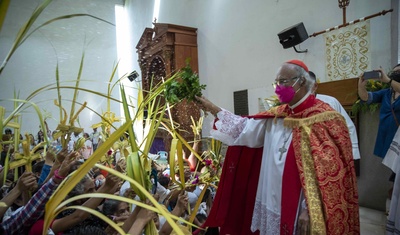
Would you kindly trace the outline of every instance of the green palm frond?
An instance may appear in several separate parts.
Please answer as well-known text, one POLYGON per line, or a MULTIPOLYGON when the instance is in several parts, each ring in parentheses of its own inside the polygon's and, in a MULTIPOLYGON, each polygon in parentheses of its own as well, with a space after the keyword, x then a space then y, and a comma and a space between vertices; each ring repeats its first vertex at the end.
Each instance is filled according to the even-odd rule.
POLYGON ((0 74, 1 74, 6 65, 19 46, 20 46, 34 33, 41 28, 45 26, 60 20, 64 20, 79 17, 89 17, 100 21, 110 25, 115 26, 114 24, 110 22, 95 16, 88 14, 80 13, 82 14, 73 14, 60 16, 49 20, 30 31, 34 23, 43 11, 53 0, 44 0, 34 11, 31 16, 25 24, 21 27, 11 48, 3 62, 0 68, 0 74))
POLYGON ((0 75, 11 57, 24 39, 28 32, 31 28, 33 24, 43 11, 52 1, 53 0, 44 0, 33 12, 31 16, 25 24, 21 27, 11 48, 3 62, 1 66, 0 67, 0 75))
POLYGON ((0 3, 0 32, 7 12, 10 0, 1 0, 0 3))
POLYGON ((41 28, 45 26, 55 22, 61 20, 69 19, 77 17, 89 17, 103 22, 112 26, 114 26, 116 25, 112 23, 101 18, 88 14, 80 13, 82 14, 72 14, 60 16, 47 21, 34 29, 21 40, 18 46, 19 46, 30 36, 35 32, 41 28))

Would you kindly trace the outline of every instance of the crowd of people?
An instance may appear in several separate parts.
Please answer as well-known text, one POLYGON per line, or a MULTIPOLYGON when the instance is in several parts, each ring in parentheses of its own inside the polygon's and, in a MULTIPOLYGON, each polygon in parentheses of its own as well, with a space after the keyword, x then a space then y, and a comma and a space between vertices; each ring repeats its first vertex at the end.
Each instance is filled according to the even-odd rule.
MULTIPOLYGON (((192 213, 196 213, 193 228, 177 222, 189 234, 277 234, 360 234, 360 227, 357 182, 353 160, 360 158, 357 136, 354 125, 337 101, 332 97, 316 94, 316 77, 301 60, 289 60, 279 67, 274 84, 280 105, 258 114, 245 117, 236 115, 216 105, 204 97, 197 97, 200 107, 216 116, 210 136, 229 146, 225 157, 217 191, 210 187, 202 194, 205 185, 198 181, 202 171, 197 169, 206 169, 206 163, 197 161, 193 154, 185 156, 184 181, 192 186, 181 189, 174 182, 180 182, 179 168, 175 169, 175 175, 171 175, 168 166, 159 165, 156 160, 152 161, 151 181, 153 185, 151 192, 155 200, 172 214, 187 220, 192 213), (192 211, 199 199, 201 203, 197 211, 192 211)), ((82 165, 102 143, 101 135, 95 127, 92 133, 75 133, 65 149, 61 149, 57 140, 52 140, 42 159, 37 160, 30 173, 18 168, 0 176, 7 176, 1 182, 1 200, 6 206, 0 207, 1 222, 0 234, 43 234, 45 204, 63 180, 82 165), (75 143, 81 137, 86 141, 81 149, 74 149, 75 143), (20 176, 15 180, 15 174, 20 176)), ((399 97, 400 93, 399 65, 388 75, 381 69, 379 79, 391 87, 379 92, 367 92, 365 88, 366 81, 360 76, 358 90, 361 101, 382 103, 378 135, 374 155, 384 158, 389 150, 398 147, 395 137, 399 125, 400 113, 399 97)), ((119 224, 126 234, 142 234, 147 224, 153 223, 159 234, 171 234, 173 229, 163 216, 153 211, 123 201, 93 197, 74 201, 70 205, 80 205, 97 211, 119 224)), ((51 223, 48 234, 117 234, 115 230, 101 219, 83 210, 63 210, 51 223)), ((140 199, 128 181, 124 182, 116 176, 94 166, 69 193, 66 199, 82 194, 95 192, 117 195, 139 201, 140 199)), ((387 230, 398 231, 399 223, 399 188, 395 186, 387 230)), ((121 172, 125 172, 126 158, 114 156, 112 164, 107 165, 121 172)), ((400 163, 389 162, 395 179, 400 169, 400 163)), ((8 145, 4 145, 0 164, 4 165, 3 154, 9 154, 8 145)), ((37 141, 44 142, 42 129, 37 135, 37 141)), ((194 141, 193 150, 198 152, 199 142, 194 141)), ((4 136, 12 136, 11 130, 7 129, 4 136)), ((38 144, 31 135, 31 145, 38 144)), ((50 132, 46 123, 46 132, 50 132)))
MULTIPOLYGON (((1 202, 5 203, 7 207, 0 207, 0 214, 2 221, 0 228, 0 234, 43 234, 45 204, 63 179, 82 165, 92 154, 96 147, 101 144, 101 136, 95 127, 92 133, 74 133, 65 149, 61 149, 60 140, 49 138, 50 144, 42 159, 33 162, 32 172, 26 172, 24 166, 17 169, 9 170, 8 175, 2 171, 7 168, 2 168, 1 177, 7 175, 5 182, 1 179, 1 202), (81 149, 75 149, 76 142, 81 137, 85 138, 85 143, 81 149), (16 181, 15 170, 20 174, 16 181)), ((151 211, 127 202, 110 199, 96 198, 90 198, 86 200, 77 200, 69 205, 81 206, 96 210, 120 225, 126 234, 142 234, 145 227, 150 221, 154 221, 155 226, 159 234, 171 234, 172 228, 163 216, 151 211)), ((176 169, 176 176, 171 176, 167 165, 159 164, 153 160, 152 168, 153 196, 171 214, 188 220, 189 216, 192 212, 187 208, 194 208, 204 186, 196 184, 184 189, 176 189, 171 177, 179 181, 179 169, 176 169)), ((52 221, 48 234, 118 234, 115 230, 101 219, 83 210, 64 210, 52 221)), ((95 192, 100 193, 113 194, 139 201, 140 199, 127 181, 123 182, 117 177, 94 166, 89 173, 70 191, 66 199, 82 194, 95 192)), ((195 225, 200 226, 207 216, 211 206, 212 188, 208 188, 200 206, 194 221, 195 225)), ((192 153, 189 157, 185 157, 185 180, 190 183, 196 176, 195 168, 198 162, 192 153)), ((114 156, 119 152, 115 151, 112 154, 113 163, 106 165, 123 173, 126 169, 126 157, 114 156)), ((10 155, 10 161, 12 161, 13 151, 8 151, 9 144, 4 144, 3 152, 10 155)), ((12 129, 5 129, 4 139, 12 138, 12 129)), ((198 151, 198 142, 194 142, 193 148, 198 151)), ((39 131, 38 136, 44 133, 39 131)), ((32 141, 36 145, 40 143, 32 141)), ((146 203, 151 204, 147 199, 146 203)))

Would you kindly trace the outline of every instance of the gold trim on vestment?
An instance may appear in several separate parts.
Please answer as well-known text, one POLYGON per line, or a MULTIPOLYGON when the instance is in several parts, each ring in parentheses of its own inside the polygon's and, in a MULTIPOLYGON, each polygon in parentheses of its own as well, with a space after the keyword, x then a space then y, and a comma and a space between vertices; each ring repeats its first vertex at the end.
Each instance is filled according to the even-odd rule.
POLYGON ((291 128, 299 127, 304 126, 309 126, 318 122, 321 122, 331 120, 336 118, 340 118, 345 124, 345 120, 341 114, 336 111, 328 111, 314 115, 310 117, 300 119, 298 118, 294 118, 288 117, 284 119, 284 126, 291 128))
POLYGON ((300 144, 301 150, 300 154, 303 171, 304 181, 304 193, 307 200, 307 204, 310 220, 310 226, 311 234, 325 235, 327 231, 322 197, 319 188, 319 183, 316 176, 315 165, 311 150, 310 136, 311 130, 311 126, 316 123, 334 119, 339 117, 345 122, 344 118, 336 111, 327 111, 305 118, 294 118, 288 117, 284 119, 284 126, 291 128, 293 128, 294 135, 299 135, 300 144))
POLYGON ((308 211, 310 219, 310 228, 311 234, 315 234, 322 235, 326 234, 325 218, 324 213, 321 195, 319 189, 318 181, 316 175, 313 158, 311 153, 310 142, 310 138, 309 138, 311 130, 309 126, 302 126, 298 129, 300 132, 301 140, 301 155, 303 167, 304 179, 305 186, 304 193, 307 199, 307 203, 308 211))

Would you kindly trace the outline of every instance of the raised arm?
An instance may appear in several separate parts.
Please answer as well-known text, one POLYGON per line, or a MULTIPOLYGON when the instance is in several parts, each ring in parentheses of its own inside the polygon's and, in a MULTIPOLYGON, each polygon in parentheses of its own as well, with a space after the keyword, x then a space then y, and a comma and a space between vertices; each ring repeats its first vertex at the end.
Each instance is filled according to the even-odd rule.
MULTIPOLYGON (((73 213, 65 217, 55 220, 51 228, 55 234, 60 233, 78 224, 84 220, 89 217, 90 213, 82 210, 75 210, 73 213)), ((95 192, 98 193, 107 193, 111 194, 115 192, 119 181, 118 177, 108 173, 105 183, 95 192)), ((89 198, 86 202, 82 204, 82 206, 93 209, 97 208, 103 200, 103 198, 89 198)))
POLYGON ((128 232, 134 223, 137 218, 138 215, 140 210, 141 210, 141 207, 137 206, 136 206, 132 213, 129 216, 124 223, 122 227, 122 228, 126 234, 128 232))
POLYGON ((24 208, 19 211, 3 222, 0 226, 2 227, 4 234, 20 234, 22 227, 29 227, 43 215, 46 203, 57 187, 68 174, 74 160, 78 155, 78 153, 74 152, 69 153, 63 152, 66 156, 60 167, 57 171, 54 177, 52 178, 39 189, 32 197, 28 202, 24 208))
POLYGON ((39 182, 37 183, 41 184, 48 181, 49 180, 51 176, 48 178, 54 164, 55 157, 56 153, 55 155, 56 150, 55 147, 50 147, 46 152, 44 165, 43 166, 42 171, 39 178, 39 182))
POLYGON ((128 234, 133 235, 142 235, 142 232, 144 228, 149 222, 155 218, 155 216, 158 216, 158 214, 152 211, 148 210, 144 208, 140 208, 140 210, 133 224, 128 233, 128 234))
POLYGON ((37 184, 35 175, 31 172, 24 172, 18 180, 17 184, 0 202, 4 202, 7 206, 8 207, 0 207, 0 218, 2 218, 7 210, 22 193, 22 192, 27 191, 31 191, 37 187, 37 184))
POLYGON ((381 74, 381 78, 380 78, 383 83, 388 83, 391 88, 393 88, 393 90, 399 93, 400 93, 400 83, 392 79, 383 71, 383 70, 381 66, 379 70, 381 74))
MULTIPOLYGON (((180 193, 178 197, 176 206, 174 208, 171 213, 176 216, 180 217, 183 215, 187 208, 188 202, 188 198, 187 194, 183 189, 182 193, 180 193)), ((159 235, 167 235, 171 234, 172 230, 172 226, 167 222, 165 222, 159 232, 159 235)))
MULTIPOLYGON (((64 160, 68 153, 68 150, 66 149, 62 149, 56 156, 54 151, 56 151, 53 147, 50 152, 49 150, 46 154, 45 161, 46 161, 45 164, 47 164, 51 165, 50 171, 49 171, 47 176, 45 180, 44 179, 44 183, 48 181, 49 179, 53 177, 54 173, 55 170, 59 169, 64 160), (55 162, 51 163, 53 159, 54 161, 55 162)), ((76 155, 77 153, 77 157, 79 156, 78 152, 75 152, 76 155)))
POLYGON ((358 85, 358 94, 361 100, 366 101, 368 100, 368 93, 366 89, 367 80, 364 79, 362 74, 359 78, 358 85))
MULTIPOLYGON (((194 153, 192 151, 187 160, 187 161, 189 164, 191 172, 192 171, 194 171, 196 167, 197 163, 197 159, 194 153)), ((198 152, 199 146, 199 141, 198 143, 195 139, 195 142, 194 142, 192 147, 195 152, 198 152)))
POLYGON ((207 97, 201 96, 203 97, 196 97, 196 100, 200 102, 201 106, 203 107, 205 111, 209 112, 215 116, 216 116, 218 112, 222 110, 221 108, 216 105, 206 98, 207 97))

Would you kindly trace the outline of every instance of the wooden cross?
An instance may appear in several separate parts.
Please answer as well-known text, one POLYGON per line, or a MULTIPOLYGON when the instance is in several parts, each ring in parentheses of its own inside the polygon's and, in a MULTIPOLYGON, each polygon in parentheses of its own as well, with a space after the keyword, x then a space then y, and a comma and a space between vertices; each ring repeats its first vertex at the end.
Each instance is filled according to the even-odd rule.
POLYGON ((347 26, 353 24, 373 18, 379 16, 387 14, 385 13, 393 12, 393 9, 388 10, 384 10, 375 14, 370 15, 353 21, 347 22, 346 17, 346 7, 349 5, 350 1, 351 0, 338 0, 339 6, 339 8, 341 8, 343 12, 343 24, 326 29, 318 32, 314 32, 313 34, 309 35, 309 37, 315 37, 321 34, 347 26))
POLYGON ((344 26, 347 22, 346 21, 346 7, 349 5, 350 1, 351 0, 338 0, 339 6, 339 8, 342 8, 343 12, 343 24, 344 26))

